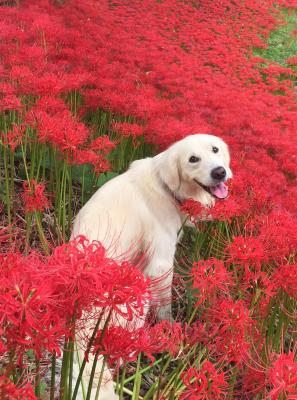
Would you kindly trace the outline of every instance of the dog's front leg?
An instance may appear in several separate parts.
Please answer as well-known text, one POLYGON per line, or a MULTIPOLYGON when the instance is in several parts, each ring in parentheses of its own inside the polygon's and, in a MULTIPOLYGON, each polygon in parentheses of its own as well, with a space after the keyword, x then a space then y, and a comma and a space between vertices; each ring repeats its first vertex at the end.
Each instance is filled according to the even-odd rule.
POLYGON ((160 320, 167 320, 172 321, 172 292, 173 270, 174 255, 175 251, 175 246, 169 245, 167 238, 165 239, 160 239, 157 248, 156 247, 152 257, 146 270, 147 274, 152 280, 152 306, 156 307, 157 319, 160 320))

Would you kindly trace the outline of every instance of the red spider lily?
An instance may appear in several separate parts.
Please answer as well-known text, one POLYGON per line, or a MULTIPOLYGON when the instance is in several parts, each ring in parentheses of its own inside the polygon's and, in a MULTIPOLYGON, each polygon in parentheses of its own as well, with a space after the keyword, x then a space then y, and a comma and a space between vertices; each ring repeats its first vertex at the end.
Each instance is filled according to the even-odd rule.
POLYGON ((295 299, 297 299, 297 287, 296 278, 297 268, 297 264, 288 264, 286 265, 282 265, 278 267, 273 276, 271 280, 272 280, 274 288, 276 291, 280 288, 282 288, 287 294, 295 299))
POLYGON ((286 399, 295 399, 297 396, 297 363, 295 360, 295 356, 293 352, 287 354, 282 354, 278 355, 276 360, 273 363, 268 372, 268 384, 271 388, 268 393, 268 397, 272 400, 276 400, 279 399, 279 396, 285 396, 286 399))
POLYGON ((14 87, 9 83, 4 82, 0 82, 0 112, 12 110, 21 110, 22 107, 20 99, 16 96, 16 92, 14 87))
POLYGON ((56 302, 50 277, 46 280, 42 280, 39 271, 45 267, 39 258, 33 255, 31 256, 23 257, 19 254, 9 253, 0 256, 1 264, 0 316, 2 329, 2 337, 5 338, 7 349, 14 349, 16 355, 22 356, 24 351, 31 349, 35 351, 36 356, 40 358, 44 350, 59 352, 59 341, 66 331, 64 322, 56 313, 56 309, 60 306, 56 302))
POLYGON ((140 353, 144 353, 150 358, 152 362, 155 360, 153 354, 160 353, 167 351, 174 355, 178 350, 180 345, 184 339, 184 335, 181 327, 179 323, 170 324, 167 320, 162 322, 152 327, 147 326, 139 328, 134 328, 130 323, 126 327, 120 326, 111 326, 107 328, 102 338, 102 331, 98 332, 94 345, 94 353, 105 355, 110 363, 119 367, 122 362, 135 361, 140 353))
POLYGON ((38 112, 36 116, 36 127, 38 131, 38 137, 41 143, 47 142, 58 148, 62 152, 72 151, 76 150, 79 146, 83 145, 89 136, 89 132, 87 128, 83 123, 79 122, 71 115, 70 111, 66 110, 65 111, 61 111, 57 114, 53 116, 43 112, 38 112))
POLYGON ((142 272, 127 262, 124 262, 119 265, 115 264, 109 266, 109 270, 102 277, 105 293, 103 298, 96 301, 96 305, 103 307, 110 307, 128 320, 131 320, 137 311, 142 316, 144 312, 144 307, 149 299, 149 294, 148 290, 149 284, 149 280, 145 278, 142 272))
POLYGON ((266 376, 265 371, 264 369, 248 368, 243 371, 243 386, 242 391, 244 396, 247 396, 247 399, 254 395, 254 397, 258 394, 262 392, 266 385, 266 376))
POLYGON ((221 399, 225 398, 226 393, 227 383, 225 379, 224 372, 218 373, 215 367, 210 361, 206 360, 200 369, 190 367, 187 371, 182 374, 182 380, 185 386, 186 386, 186 390, 180 395, 180 400, 200 400, 221 399))
POLYGON ((21 387, 16 387, 14 383, 8 378, 4 375, 0 376, 0 393, 1 399, 6 400, 37 400, 37 398, 34 393, 34 389, 28 384, 25 385, 21 387))
POLYGON ((6 134, 2 133, 2 140, 4 145, 6 145, 10 146, 11 150, 14 152, 17 146, 21 145, 22 140, 25 130, 25 126, 23 125, 18 125, 14 124, 11 130, 9 130, 6 134))
POLYGON ((176 322, 172 324, 168 321, 164 320, 150 328, 148 331, 148 342, 144 346, 144 351, 153 361, 152 353, 160 353, 166 351, 175 356, 179 349, 181 344, 185 337, 183 330, 180 324, 176 322))
POLYGON ((201 218, 205 215, 202 214, 206 214, 206 209, 198 202, 192 199, 188 199, 181 204, 180 208, 181 212, 190 217, 190 221, 194 223, 197 219, 201 218))
POLYGON ((214 219, 220 221, 226 221, 231 222, 232 218, 234 218, 241 215, 243 211, 243 209, 242 204, 238 204, 235 200, 230 198, 224 201, 215 202, 217 203, 210 209, 209 213, 212 219, 214 219))
POLYGON ((80 316, 83 308, 92 305, 99 307, 108 307, 126 319, 131 320, 136 312, 142 316, 144 308, 149 298, 149 280, 144 277, 140 270, 126 262, 119 264, 115 261, 107 257, 104 247, 98 242, 94 242, 90 243, 85 237, 79 236, 74 240, 55 249, 52 256, 49 257, 47 261, 52 273, 55 277, 55 290, 61 294, 61 312, 65 313, 70 316, 75 312, 80 316), (69 293, 65 299, 64 293, 69 293))
POLYGON ((200 305, 202 303, 207 299, 211 301, 218 295, 220 296, 229 294, 229 287, 231 283, 230 277, 225 267, 223 262, 214 258, 209 258, 211 259, 203 260, 194 263, 192 268, 191 273, 193 277, 193 283, 192 285, 193 289, 198 290, 198 293, 194 296, 198 298, 196 305, 200 305))
POLYGON ((112 129, 119 133, 120 135, 124 137, 128 137, 130 136, 134 138, 138 137, 143 135, 143 127, 135 123, 119 122, 114 122, 112 125, 112 129))
POLYGON ((73 326, 73 318, 79 319, 83 312, 95 306, 106 307, 127 320, 131 320, 135 315, 143 316, 144 306, 148 304, 149 295, 148 290, 149 282, 138 269, 126 263, 118 264, 114 261, 106 257, 105 250, 100 243, 89 243, 84 237, 78 237, 76 240, 56 248, 51 256, 43 258, 34 254, 27 256, 11 253, 1 255, 1 264, 0 317, 5 346, 2 350, 9 348, 15 349, 15 354, 20 356, 28 349, 33 349, 37 357, 41 357, 43 350, 60 353, 60 340, 65 334, 70 336, 73 326))
POLYGON ((249 311, 242 300, 234 301, 227 299, 218 299, 205 313, 204 317, 209 324, 210 322, 209 335, 209 346, 215 354, 227 357, 228 362, 234 362, 240 365, 244 361, 246 360, 248 351, 250 348, 250 343, 249 338, 255 326, 255 321, 252 320, 249 315, 249 311))
POLYGON ((265 254, 268 258, 270 260, 283 263, 284 259, 294 253, 297 245, 297 241, 295 231, 296 222, 289 213, 276 211, 270 213, 267 215, 257 215, 247 223, 247 229, 255 233, 263 245, 265 250, 265 254))
POLYGON ((139 344, 139 339, 142 335, 143 329, 141 328, 131 331, 120 326, 110 326, 105 332, 103 337, 101 339, 102 331, 98 331, 97 339, 95 339, 94 348, 94 353, 106 355, 110 364, 114 365, 118 368, 121 363, 125 363, 129 361, 135 361, 140 351, 139 344))
POLYGON ((101 136, 94 140, 90 143, 90 148, 93 150, 101 152, 103 154, 108 154, 111 150, 115 148, 115 143, 110 141, 109 137, 106 135, 102 136, 101 136))
POLYGON ((233 237, 233 242, 227 246, 225 250, 227 254, 227 262, 230 264, 234 264, 238 266, 253 266, 260 269, 262 263, 268 260, 266 254, 265 256, 265 251, 261 242, 259 238, 242 236, 233 237))
MULTIPOLYGON (((98 175, 103 172, 110 171, 110 166, 109 162, 105 157, 104 159, 104 154, 99 154, 92 150, 82 150, 78 149, 71 152, 71 154, 67 154, 67 159, 68 163, 80 165, 81 164, 90 164, 93 166, 94 172, 98 175)), ((108 151, 104 149, 104 153, 108 151)))
POLYGON ((20 110, 22 107, 20 100, 14 95, 7 95, 0 99, 0 111, 16 110, 20 110))
POLYGON ((24 204, 25 208, 25 212, 27 213, 35 211, 43 211, 50 206, 49 200, 47 198, 44 193, 45 189, 45 185, 41 183, 37 183, 33 178, 29 183, 24 180, 23 187, 24 191, 22 197, 24 204))

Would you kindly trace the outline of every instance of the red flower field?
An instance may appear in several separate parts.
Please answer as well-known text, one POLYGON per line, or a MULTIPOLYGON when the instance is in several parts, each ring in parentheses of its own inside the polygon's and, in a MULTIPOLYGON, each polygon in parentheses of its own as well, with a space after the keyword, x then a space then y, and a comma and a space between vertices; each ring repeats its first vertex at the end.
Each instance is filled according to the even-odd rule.
POLYGON ((92 340, 86 343, 85 356, 100 355, 113 367, 119 399, 272 399, 297 399, 296 292, 297 204, 296 200, 297 110, 296 93, 297 71, 297 30, 288 21, 297 21, 297 3, 293 0, 243 0, 206 1, 202 0, 0 0, 0 322, 0 399, 73 399, 72 372, 75 333, 79 332, 94 306, 104 307, 127 320, 127 329, 106 324, 103 329, 94 329, 92 340), (229 186, 230 197, 208 210, 190 199, 180 206, 196 227, 186 230, 177 254, 174 293, 174 323, 164 322, 154 325, 149 319, 142 328, 129 325, 135 315, 141 315, 150 294, 150 283, 136 266, 111 260, 100 243, 89 243, 82 236, 68 243, 72 221, 78 210, 98 187, 127 168, 131 161, 153 155, 178 140, 192 133, 211 133, 224 138, 230 148, 234 177, 229 186), (271 57, 271 34, 282 29, 287 35, 277 45, 285 48, 283 59, 271 57))

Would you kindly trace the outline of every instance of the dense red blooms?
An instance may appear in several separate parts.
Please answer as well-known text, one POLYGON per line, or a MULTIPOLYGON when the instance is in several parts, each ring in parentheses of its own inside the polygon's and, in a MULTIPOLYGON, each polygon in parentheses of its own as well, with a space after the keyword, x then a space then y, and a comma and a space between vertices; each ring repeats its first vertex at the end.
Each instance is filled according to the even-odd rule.
POLYGON ((41 183, 37 183, 33 178, 29 183, 24 181, 23 187, 24 191, 22 197, 24 204, 26 213, 34 211, 43 211, 49 207, 49 201, 44 192, 45 190, 45 185, 41 183))
POLYGON ((0 375, 0 395, 2 400, 37 400, 37 397, 35 396, 33 388, 28 384, 25 385, 21 387, 20 388, 15 386, 13 382, 9 380, 6 376, 2 375, 1 377, 0 375))
POLYGON ((148 345, 144 347, 148 355, 154 352, 159 353, 163 351, 167 351, 174 355, 178 352, 179 347, 182 342, 184 338, 184 334, 181 325, 178 323, 174 323, 172 324, 165 320, 155 325, 149 329, 149 340, 148 345))
POLYGON ((135 138, 139 136, 143 135, 143 127, 135 123, 119 122, 115 122, 114 124, 113 122, 112 128, 122 136, 124 137, 128 136, 127 137, 131 136, 131 137, 135 138))
POLYGON ((45 267, 39 258, 33 255, 27 257, 23 257, 19 254, 8 253, 7 255, 0 255, 1 261, 0 315, 2 331, 2 338, 5 338, 7 349, 14 349, 15 355, 22 356, 23 352, 29 349, 34 350, 37 356, 41 357, 43 350, 51 351, 56 350, 59 354, 59 340, 65 332, 63 325, 63 321, 59 319, 56 310, 59 306, 53 292, 52 277, 48 276, 48 280, 43 280, 39 270, 45 267))
POLYGON ((76 240, 56 248, 51 256, 43 258, 37 254, 26 256, 12 253, 0 254, 1 267, 0 290, 0 319, 2 331, 1 337, 6 339, 2 344, 2 351, 13 348, 16 355, 21 355, 28 349, 33 349, 39 358, 44 350, 60 352, 61 338, 66 334, 71 334, 73 316, 80 317, 84 311, 88 312, 94 305, 106 307, 130 321, 133 315, 143 315, 143 309, 149 298, 148 286, 149 282, 139 270, 127 263, 120 265, 105 256, 105 250, 100 243, 89 243, 84 237, 78 237, 76 240))
POLYGON ((214 301, 215 296, 220 295, 228 295, 229 291, 229 287, 231 280, 223 262, 219 260, 212 258, 207 259, 199 261, 194 263, 192 268, 191 273, 193 277, 193 282, 192 287, 198 291, 194 294, 197 298, 197 305, 202 303, 206 300, 214 301))
MULTIPOLYGON (((233 194, 237 200, 218 203, 216 211, 212 215, 221 219, 243 214, 249 208, 259 209, 275 203, 290 210, 295 209, 292 199, 283 200, 290 189, 290 176, 296 173, 295 165, 296 97, 292 83, 289 79, 278 79, 284 75, 294 77, 297 73, 293 70, 254 56, 251 50, 256 47, 265 48, 264 40, 281 19, 273 0, 219 3, 203 1, 196 8, 190 1, 182 4, 175 0, 158 3, 148 0, 139 7, 139 0, 114 6, 104 0, 99 10, 93 0, 65 2, 58 7, 52 2, 45 0, 37 2, 23 0, 19 7, 1 7, 1 52, 7 56, 0 66, 1 75, 0 102, 2 110, 21 110, 20 97, 29 95, 41 98, 30 109, 31 101, 25 109, 25 119, 34 112, 35 126, 31 115, 31 125, 36 127, 39 140, 49 142, 65 153, 67 159, 82 163, 82 157, 76 159, 72 152, 93 150, 89 129, 78 120, 77 116, 98 108, 133 117, 133 123, 117 122, 110 127, 120 136, 137 137, 143 133, 147 141, 164 146, 190 133, 211 132, 223 136, 231 146, 232 153, 237 155, 235 180, 233 194), (76 116, 71 116, 62 98, 69 94, 79 93, 82 98, 74 107, 76 116), (55 99, 64 104, 52 114, 42 106, 44 99, 55 99), (273 186, 269 179, 274 176, 273 186)), ((98 172, 110 168, 101 155, 101 162, 92 162, 98 172)), ((290 2, 279 0, 277 5, 284 6, 290 2)), ((294 56, 288 62, 294 63, 294 56)))
POLYGON ((208 400, 215 399, 213 400, 221 399, 225 398, 227 383, 224 376, 224 372, 219 373, 211 362, 205 361, 200 369, 190 367, 187 371, 182 374, 182 380, 187 389, 178 397, 182 400, 208 400))
POLYGON ((278 355, 269 370, 268 381, 270 387, 271 385, 271 390, 269 391, 268 396, 271 400, 276 400, 280 398, 279 396, 283 396, 287 399, 295 399, 297 396, 297 363, 293 352, 288 354, 282 354, 278 355))
POLYGON ((125 363, 129 361, 135 361, 138 355, 141 350, 140 347, 139 342, 143 333, 143 328, 134 329, 130 330, 121 326, 112 326, 105 330, 103 337, 101 338, 103 332, 99 330, 94 343, 94 353, 101 354, 105 355, 110 363, 119 367, 121 363, 125 363))
POLYGON ((192 199, 188 199, 181 204, 180 209, 182 213, 189 217, 190 221, 194 223, 197 220, 202 217, 203 217, 203 213, 206 214, 206 211, 204 207, 198 202, 192 199))
POLYGON ((98 151, 104 154, 108 154, 115 146, 115 143, 111 142, 108 136, 104 135, 106 136, 101 136, 92 141, 90 145, 93 150, 98 151))
POLYGON ((265 254, 270 261, 277 261, 283 263, 285 258, 295 253, 297 247, 296 226, 295 218, 286 212, 273 211, 266 215, 261 214, 254 216, 255 217, 247 222, 247 230, 253 232, 261 242, 265 250, 265 254))
POLYGON ((22 125, 18 125, 14 124, 11 130, 9 130, 6 134, 2 133, 1 135, 2 137, 2 141, 4 145, 8 145, 11 149, 13 151, 15 151, 16 147, 20 145, 21 144, 24 133, 25 127, 22 125))
POLYGON ((142 272, 135 267, 126 262, 120 264, 113 260, 107 257, 104 247, 98 242, 90 242, 81 235, 74 240, 68 243, 55 248, 53 253, 48 259, 48 264, 55 275, 55 290, 59 293, 68 293, 67 297, 61 297, 61 312, 70 316, 76 311, 77 315, 81 315, 82 309, 91 307, 90 305, 110 308, 111 309, 126 319, 131 320, 134 314, 142 315, 144 308, 149 298, 149 280, 143 276, 142 272))
POLYGON ((251 345, 249 341, 255 323, 249 315, 249 310, 242 300, 234 301, 230 299, 218 299, 209 309, 205 311, 204 317, 209 325, 209 346, 214 353, 219 356, 226 356, 230 362, 236 363, 239 365, 247 359, 247 355, 251 345))
POLYGON ((291 264, 281 265, 276 271, 272 278, 275 290, 281 289, 280 288, 284 290, 287 294, 295 299, 297 299, 297 284, 296 280, 297 268, 297 264, 295 263, 296 264, 291 264))
POLYGON ((267 260, 263 246, 261 242, 258 238, 243 236, 239 236, 237 237, 233 237, 233 242, 227 246, 225 250, 227 255, 227 259, 228 263, 232 263, 238 266, 253 266, 259 269, 261 266, 261 264, 267 260))
MULTIPOLYGON (((283 319, 275 306, 282 299, 281 307, 287 312, 286 303, 297 300, 296 274, 297 222, 296 156, 297 150, 296 55, 283 60, 287 66, 254 55, 254 50, 267 48, 267 39, 277 24, 285 22, 279 9, 289 7, 288 14, 296 12, 296 0, 230 1, 131 0, 118 2, 90 0, 26 0, 5 2, 0 0, 0 181, 3 176, 18 188, 19 176, 23 180, 23 161, 30 169, 30 176, 35 176, 34 151, 40 150, 44 157, 36 167, 48 174, 48 162, 65 160, 69 181, 75 165, 90 164, 96 174, 110 170, 112 152, 118 146, 122 155, 131 144, 133 155, 138 153, 140 143, 145 143, 144 149, 160 150, 186 135, 199 132, 220 135, 230 147, 234 178, 228 183, 230 196, 208 210, 190 199, 180 207, 193 223, 203 219, 203 251, 211 257, 197 262, 192 261, 191 281, 184 283, 188 299, 197 306, 199 317, 183 329, 180 324, 159 323, 152 327, 134 328, 134 316, 142 316, 150 300, 149 281, 131 263, 119 263, 109 258, 100 243, 90 243, 82 237, 52 249, 51 255, 44 257, 38 254, 22 255, 13 251, 11 236, 1 235, 0 273, 0 356, 4 359, 13 352, 17 365, 21 364, 29 349, 40 359, 46 352, 60 354, 63 339, 83 330, 82 325, 104 308, 112 312, 113 322, 124 319, 128 326, 108 326, 103 338, 98 332, 92 351, 101 353, 113 364, 135 360, 141 351, 154 361, 154 354, 167 351, 176 356, 182 342, 192 358, 192 348, 201 346, 227 370, 234 362, 238 371, 236 394, 251 397, 264 394, 268 399, 297 398, 296 363, 289 336, 295 329, 290 326, 284 336, 285 352, 267 360, 266 346, 273 346, 269 335, 284 333, 283 319), (261 326, 269 319, 268 333, 261 326), (222 235, 224 245, 216 249, 222 235), (73 317, 80 318, 74 328, 73 317)), ((181 375, 185 389, 180 395, 181 399, 224 399, 227 388, 224 372, 206 360, 196 368, 192 366, 181 375)), ((25 212, 43 211, 50 206, 39 172, 38 179, 25 182, 22 195, 25 212)), ((0 399, 36 399, 29 385, 15 385, 3 375, 0 380, 0 399)), ((13 190, 1 199, 7 208, 12 197, 13 190)), ((297 29, 290 31, 292 41, 297 39, 297 29)))
POLYGON ((145 353, 153 362, 155 359, 153 354, 160 353, 167 351, 174 355, 177 353, 184 338, 184 334, 181 325, 177 323, 170 324, 168 321, 163 321, 151 327, 147 326, 136 328, 128 323, 126 327, 120 326, 111 326, 107 328, 103 334, 101 330, 98 333, 94 345, 94 353, 105 355, 110 363, 119 366, 121 362, 135 361, 140 353, 145 353))

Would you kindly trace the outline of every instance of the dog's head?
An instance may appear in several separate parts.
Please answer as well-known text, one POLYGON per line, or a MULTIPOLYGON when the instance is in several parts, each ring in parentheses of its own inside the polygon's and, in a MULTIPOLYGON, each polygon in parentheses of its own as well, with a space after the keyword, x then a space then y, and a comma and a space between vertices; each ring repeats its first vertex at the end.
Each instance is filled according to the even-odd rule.
POLYGON ((192 198, 205 205, 212 205, 215 199, 223 199, 227 197, 228 193, 228 188, 225 183, 232 175, 230 167, 230 157, 227 145, 223 140, 216 136, 205 134, 198 134, 189 136, 173 145, 158 156, 157 170, 162 182, 174 193, 177 198, 184 199, 192 198))

